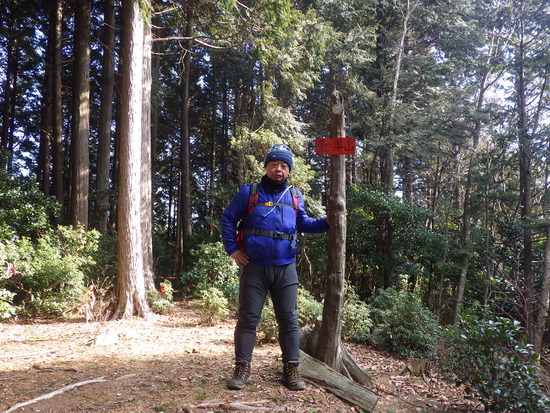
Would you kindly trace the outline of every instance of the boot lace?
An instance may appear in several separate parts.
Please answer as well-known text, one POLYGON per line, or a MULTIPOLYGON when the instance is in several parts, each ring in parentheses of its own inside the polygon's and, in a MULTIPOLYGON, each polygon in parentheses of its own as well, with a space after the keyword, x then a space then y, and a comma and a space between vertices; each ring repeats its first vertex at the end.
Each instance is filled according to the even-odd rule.
POLYGON ((294 364, 288 364, 286 373, 289 380, 300 380, 301 378, 299 371, 298 366, 294 364))
POLYGON ((235 366, 235 369, 233 377, 233 378, 238 379, 246 379, 248 375, 248 365, 246 364, 239 364, 235 366))

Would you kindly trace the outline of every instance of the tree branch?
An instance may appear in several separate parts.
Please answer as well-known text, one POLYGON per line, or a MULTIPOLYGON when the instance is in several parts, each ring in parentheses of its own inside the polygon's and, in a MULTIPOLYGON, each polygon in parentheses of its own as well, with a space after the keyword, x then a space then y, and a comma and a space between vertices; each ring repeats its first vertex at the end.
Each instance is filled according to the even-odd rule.
POLYGON ((69 385, 57 390, 25 402, 20 403, 3 412, 4 413, 10 413, 20 408, 37 402, 43 400, 48 399, 67 391, 88 384, 107 381, 103 376, 98 378, 89 380, 76 383, 69 385))

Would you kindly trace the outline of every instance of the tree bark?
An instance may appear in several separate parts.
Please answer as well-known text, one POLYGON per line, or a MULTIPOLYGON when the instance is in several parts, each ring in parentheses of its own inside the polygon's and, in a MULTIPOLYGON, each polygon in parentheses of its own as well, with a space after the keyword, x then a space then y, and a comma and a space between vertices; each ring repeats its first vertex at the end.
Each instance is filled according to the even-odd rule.
POLYGON ((519 152, 521 215, 524 227, 523 232, 523 280, 525 288, 524 295, 524 318, 527 336, 530 342, 533 343, 534 329, 534 300, 535 294, 534 290, 532 232, 530 221, 532 217, 532 208, 531 191, 532 183, 531 170, 532 148, 531 139, 528 133, 527 126, 527 108, 525 86, 525 53, 524 32, 523 22, 520 20, 519 37, 519 42, 516 52, 516 82, 518 117, 519 152))
POLYGON ((13 122, 15 99, 17 92, 18 47, 12 33, 14 26, 14 20, 10 12, 7 19, 6 33, 8 33, 7 37, 6 54, 6 69, 3 96, 2 121, 2 126, 0 138, 0 168, 10 171, 12 169, 13 147, 13 122))
POLYGON ((41 127, 39 149, 36 171, 36 178, 40 189, 44 195, 49 196, 50 190, 50 176, 51 142, 52 135, 51 131, 52 125, 52 72, 54 37, 54 30, 53 26, 55 9, 50 8, 50 16, 49 25, 46 30, 48 34, 48 40, 45 59, 45 68, 41 114, 41 127))
MULTIPOLYGON (((63 4, 61 0, 52 0, 53 15, 54 19, 52 24, 53 28, 53 36, 54 40, 53 51, 52 108, 52 164, 53 162, 52 174, 53 194, 55 195, 57 202, 61 205, 63 210, 65 194, 64 191, 63 172, 64 158, 63 154, 62 119, 62 30, 63 4)), ((62 221, 62 217, 58 217, 58 223, 62 221)))
MULTIPOLYGON (((114 110, 115 124, 113 137, 113 141, 112 190, 117 194, 119 190, 120 151, 120 140, 121 128, 120 124, 121 120, 122 106, 120 93, 115 95, 114 104, 115 112, 114 110)), ((111 231, 116 232, 118 220, 118 203, 113 203, 110 210, 109 224, 111 231)), ((121 65, 118 65, 119 70, 115 70, 115 90, 120 90, 122 81, 122 72, 121 65)), ((123 15, 123 10, 120 11, 121 15, 123 15)), ((121 54, 125 53, 121 50, 121 54)))
POLYGON ((538 315, 534 332, 534 350, 539 356, 542 354, 543 344, 543 339, 550 306, 550 226, 548 226, 546 230, 546 238, 544 254, 544 261, 542 283, 541 289, 540 304, 538 310, 538 315))
POLYGON ((118 255, 117 278, 117 306, 112 318, 119 319, 136 315, 147 318, 151 313, 146 298, 146 290, 144 276, 141 215, 141 188, 142 136, 143 62, 143 47, 144 23, 140 8, 140 0, 124 0, 123 5, 123 36, 122 40, 123 56, 123 73, 121 91, 119 178, 118 228, 118 255))
MULTIPOLYGON (((466 173, 466 182, 464 192, 463 214, 462 221, 462 255, 460 264, 461 268, 457 289, 457 295, 453 321, 455 325, 459 322, 461 314, 470 256, 471 240, 471 199, 470 195, 472 190, 472 176, 474 172, 476 158, 481 130, 481 122, 479 116, 476 119, 473 135, 473 141, 469 156, 468 169, 466 173)), ((481 80, 479 93, 476 106, 476 112, 480 115, 483 107, 485 94, 487 86, 487 80, 490 72, 488 68, 483 75, 481 80)))
MULTIPOLYGON (((218 95, 219 81, 215 79, 212 86, 212 109, 211 116, 212 116, 210 137, 209 170, 210 175, 209 184, 209 192, 210 194, 208 206, 208 218, 210 223, 215 222, 215 208, 216 198, 215 193, 216 181, 217 149, 217 138, 219 135, 217 132, 217 121, 218 95)), ((218 65, 213 65, 213 78, 216 79, 218 72, 218 65)), ((215 227, 210 224, 210 235, 213 236, 215 227)))
POLYGON ((179 190, 177 235, 178 259, 177 272, 180 273, 184 271, 188 249, 186 241, 191 233, 190 183, 189 138, 189 87, 191 63, 191 54, 194 14, 192 6, 188 4, 186 12, 186 38, 190 39, 185 42, 185 47, 183 63, 183 71, 181 97, 181 112, 182 110, 181 127, 180 160, 180 169, 179 190))
POLYGON ((149 9, 150 1, 147 0, 141 4, 145 3, 147 12, 144 18, 143 68, 142 134, 142 144, 141 195, 141 206, 143 259, 145 287, 147 291, 155 290, 153 251, 153 232, 152 228, 153 224, 153 210, 152 193, 153 189, 151 168, 152 162, 151 139, 151 113, 152 61, 152 42, 151 21, 149 9))
POLYGON ((220 155, 221 175, 221 185, 224 186, 228 184, 229 180, 229 173, 228 175, 229 165, 230 141, 229 132, 230 128, 229 121, 229 106, 228 87, 225 73, 223 77, 222 104, 222 117, 221 121, 222 135, 221 151, 220 155))
POLYGON ((113 113, 114 73, 115 12, 114 0, 104 0, 104 21, 102 37, 103 52, 102 61, 101 92, 101 100, 99 120, 98 141, 97 194, 97 229, 104 234, 108 231, 109 198, 110 172, 111 134, 113 113))
POLYGON ((73 226, 81 225, 86 230, 88 226, 89 169, 90 100, 90 81, 89 77, 90 65, 90 34, 91 0, 75 0, 75 22, 74 69, 73 74, 74 78, 73 91, 73 126, 71 144, 71 202, 70 210, 71 222, 73 226))
MULTIPOLYGON (((341 333, 341 321, 343 302, 345 266, 346 230, 346 218, 345 155, 331 155, 329 214, 330 223, 329 240, 329 256, 325 303, 323 309, 323 319, 319 341, 316 351, 317 358, 338 371, 342 370, 341 358, 338 358, 341 333)), ((345 123, 343 99, 339 91, 334 91, 331 95, 330 101, 332 109, 331 118, 331 138, 345 137, 345 123)))

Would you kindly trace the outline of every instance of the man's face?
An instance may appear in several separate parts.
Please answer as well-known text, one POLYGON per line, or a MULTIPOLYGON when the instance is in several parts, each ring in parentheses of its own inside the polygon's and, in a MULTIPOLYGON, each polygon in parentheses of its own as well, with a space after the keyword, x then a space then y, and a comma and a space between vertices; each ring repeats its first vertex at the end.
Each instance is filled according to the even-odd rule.
POLYGON ((289 165, 283 161, 275 160, 276 161, 271 161, 267 164, 265 168, 267 176, 272 180, 276 182, 282 182, 288 177, 290 170, 289 165))

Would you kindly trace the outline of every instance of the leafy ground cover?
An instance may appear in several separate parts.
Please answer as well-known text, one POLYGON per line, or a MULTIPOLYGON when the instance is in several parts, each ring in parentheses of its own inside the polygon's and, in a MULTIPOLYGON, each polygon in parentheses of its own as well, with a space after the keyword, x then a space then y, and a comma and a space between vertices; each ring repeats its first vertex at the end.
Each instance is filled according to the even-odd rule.
MULTIPOLYGON (((217 325, 207 325, 205 315, 190 301, 177 302, 175 312, 157 316, 153 320, 131 319, 120 321, 98 321, 86 322, 80 318, 60 320, 35 320, 31 323, 7 322, 0 323, 0 411, 31 412, 211 412, 244 411, 331 412, 357 412, 361 410, 342 401, 318 384, 309 381, 306 392, 290 392, 280 382, 280 353, 277 344, 260 345, 254 350, 253 381, 242 391, 229 391, 224 386, 232 371, 232 337, 235 320, 231 318, 217 325), (21 404, 45 395, 50 397, 22 406, 21 404)), ((365 345, 345 344, 349 352, 372 375, 375 385, 373 389, 380 397, 374 413, 463 412, 482 411, 481 406, 464 398, 464 392, 433 374, 429 380, 399 375, 406 363, 365 345)))

